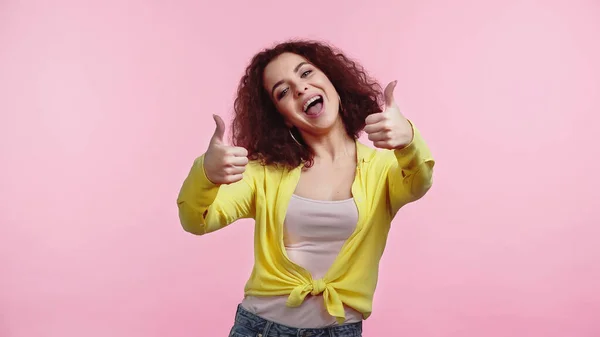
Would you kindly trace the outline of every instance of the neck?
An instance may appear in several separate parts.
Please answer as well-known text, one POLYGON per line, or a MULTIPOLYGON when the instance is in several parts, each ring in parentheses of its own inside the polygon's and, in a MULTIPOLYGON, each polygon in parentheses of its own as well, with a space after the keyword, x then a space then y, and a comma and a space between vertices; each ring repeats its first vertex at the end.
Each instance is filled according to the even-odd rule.
POLYGON ((347 134, 341 119, 339 119, 329 132, 321 135, 316 135, 302 134, 303 138, 307 145, 313 150, 315 162, 334 162, 337 160, 349 157, 355 157, 356 155, 355 140, 347 134))

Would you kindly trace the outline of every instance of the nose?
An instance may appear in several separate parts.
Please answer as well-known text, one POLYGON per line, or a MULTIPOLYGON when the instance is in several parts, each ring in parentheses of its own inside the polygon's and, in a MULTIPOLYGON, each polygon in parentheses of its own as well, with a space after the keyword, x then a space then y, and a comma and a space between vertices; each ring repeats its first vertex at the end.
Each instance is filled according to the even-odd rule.
POLYGON ((294 86, 294 90, 296 97, 299 97, 303 95, 308 89, 306 85, 304 84, 295 84, 294 86))

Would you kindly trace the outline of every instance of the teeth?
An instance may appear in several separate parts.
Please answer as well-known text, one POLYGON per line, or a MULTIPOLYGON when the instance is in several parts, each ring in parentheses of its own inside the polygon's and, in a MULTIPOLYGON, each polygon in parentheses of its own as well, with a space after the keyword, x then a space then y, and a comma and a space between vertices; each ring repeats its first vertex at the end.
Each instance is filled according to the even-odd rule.
POLYGON ((320 96, 316 96, 310 99, 305 103, 303 107, 303 111, 306 112, 308 108, 309 105, 313 102, 319 99, 320 98, 322 97, 320 96))

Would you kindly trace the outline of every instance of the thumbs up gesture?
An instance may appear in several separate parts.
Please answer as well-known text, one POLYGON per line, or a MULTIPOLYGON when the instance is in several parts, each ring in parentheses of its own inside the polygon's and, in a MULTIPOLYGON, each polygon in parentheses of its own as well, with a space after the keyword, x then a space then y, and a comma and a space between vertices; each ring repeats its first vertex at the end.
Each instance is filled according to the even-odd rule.
POLYGON ((384 91, 385 101, 385 108, 383 112, 371 114, 365 119, 366 125, 364 130, 368 135, 368 139, 374 142, 374 147, 386 149, 399 149, 404 147, 412 141, 413 135, 412 127, 406 118, 401 114, 400 110, 395 101, 393 95, 393 91, 398 81, 388 83, 384 91))
POLYGON ((209 146, 205 154, 204 163, 204 169, 209 180, 215 184, 230 184, 241 180, 246 166, 249 161, 247 157, 249 152, 244 148, 226 145, 223 139, 225 131, 225 123, 219 116, 213 115, 216 125, 215 131, 210 141, 209 146))

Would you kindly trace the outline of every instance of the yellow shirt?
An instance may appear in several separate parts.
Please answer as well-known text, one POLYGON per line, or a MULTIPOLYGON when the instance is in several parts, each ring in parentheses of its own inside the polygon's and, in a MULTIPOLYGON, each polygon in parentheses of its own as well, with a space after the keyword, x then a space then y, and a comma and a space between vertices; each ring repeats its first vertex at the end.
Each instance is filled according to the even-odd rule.
POLYGON ((372 301, 378 278, 379 262, 384 250, 391 222, 397 212, 403 205, 421 198, 431 187, 434 161, 418 130, 413 127, 414 136, 411 144, 399 150, 376 150, 356 141, 357 151, 357 171, 351 190, 358 209, 359 219, 355 230, 345 243, 333 264, 323 278, 314 280, 308 271, 290 261, 287 256, 283 241, 283 225, 288 204, 294 192, 301 173, 302 166, 292 169, 262 165, 255 161, 249 163, 241 181, 227 185, 215 185, 208 180, 203 169, 204 154, 196 159, 182 187, 177 200, 181 224, 186 231, 200 236, 224 227, 241 218, 253 218, 255 222, 254 247, 255 263, 250 277, 245 286, 245 294, 255 296, 288 295, 287 305, 291 307, 299 306, 308 294, 317 295, 322 294, 328 311, 340 324, 345 320, 344 304, 362 313, 364 320, 370 316, 372 309, 372 301))

